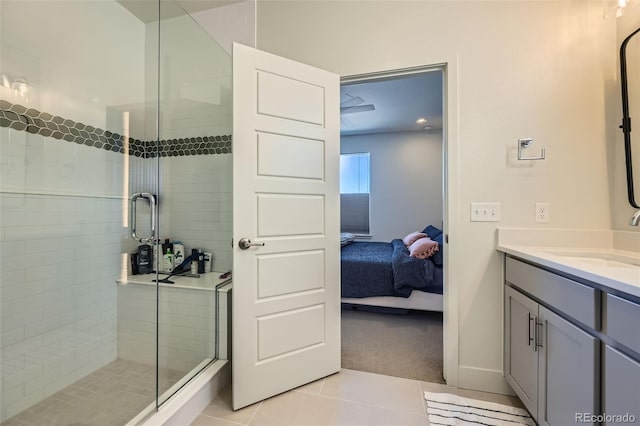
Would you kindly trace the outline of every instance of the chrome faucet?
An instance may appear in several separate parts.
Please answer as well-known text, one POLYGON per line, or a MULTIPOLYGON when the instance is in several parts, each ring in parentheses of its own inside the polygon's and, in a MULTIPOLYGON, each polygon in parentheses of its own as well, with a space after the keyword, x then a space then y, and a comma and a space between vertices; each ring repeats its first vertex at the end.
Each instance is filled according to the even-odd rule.
POLYGON ((639 210, 635 212, 635 213, 631 218, 629 222, 629 225, 632 226, 638 226, 640 223, 640 210, 639 210))

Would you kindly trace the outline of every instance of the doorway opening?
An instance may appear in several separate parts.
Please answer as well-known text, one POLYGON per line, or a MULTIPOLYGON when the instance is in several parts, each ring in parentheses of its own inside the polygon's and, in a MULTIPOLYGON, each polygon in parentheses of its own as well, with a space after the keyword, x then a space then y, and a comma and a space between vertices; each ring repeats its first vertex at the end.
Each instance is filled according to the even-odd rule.
POLYGON ((444 266, 445 244, 445 168, 444 95, 445 67, 438 65, 342 78, 341 87, 341 197, 342 367, 382 374, 444 384, 444 342, 443 321, 445 282, 444 266))

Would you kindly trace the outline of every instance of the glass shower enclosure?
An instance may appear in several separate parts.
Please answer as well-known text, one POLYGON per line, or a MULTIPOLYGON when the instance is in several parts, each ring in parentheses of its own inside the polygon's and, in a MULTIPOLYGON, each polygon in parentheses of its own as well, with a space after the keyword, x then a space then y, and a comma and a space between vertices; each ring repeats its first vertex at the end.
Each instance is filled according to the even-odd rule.
POLYGON ((175 1, 38 1, 2 0, 0 7, 0 416, 1 424, 126 424, 157 408, 217 357, 216 289, 226 281, 219 276, 231 269, 231 131, 232 127, 231 56, 175 1), (196 260, 191 269, 192 249, 196 260))

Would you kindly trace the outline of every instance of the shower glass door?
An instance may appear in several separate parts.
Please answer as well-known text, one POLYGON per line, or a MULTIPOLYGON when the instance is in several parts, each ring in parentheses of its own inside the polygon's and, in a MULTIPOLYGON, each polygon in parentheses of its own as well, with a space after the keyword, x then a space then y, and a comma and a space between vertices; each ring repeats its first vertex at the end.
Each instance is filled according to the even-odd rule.
MULTIPOLYGON (((159 239, 173 243, 172 253, 184 249, 184 259, 197 252, 193 274, 188 264, 185 274, 172 277, 173 284, 161 283, 158 288, 158 405, 162 403, 190 379, 216 358, 216 322, 215 289, 223 280, 220 275, 231 269, 231 133, 232 125, 231 56, 187 13, 174 1, 164 0, 160 2, 159 61, 159 138, 155 147, 159 173, 159 239)), ((195 16, 211 16, 216 11, 204 11, 195 16)))
MULTIPOLYGON (((116 1, 1 1, 0 9, 0 421, 12 424, 125 424, 156 399, 156 314, 155 285, 146 285, 152 292, 125 300, 121 290, 135 287, 127 282, 132 273, 131 256, 141 244, 130 237, 131 195, 137 192, 158 193, 157 164, 147 160, 147 148, 157 137, 157 94, 158 80, 157 53, 148 50, 150 34, 148 17, 158 16, 158 6, 144 2, 135 14, 116 1), (125 342, 136 343, 127 349, 125 342)), ((150 224, 148 202, 138 201, 138 235, 147 235, 150 224)))
POLYGON ((124 424, 155 409, 216 356, 214 291, 220 274, 231 268, 231 174, 230 151, 231 113, 230 56, 174 1, 0 1, 0 424, 124 424), (161 243, 167 238, 172 252, 184 245, 186 258, 194 248, 212 254, 205 271, 179 275, 159 284, 176 265, 165 261, 161 243))

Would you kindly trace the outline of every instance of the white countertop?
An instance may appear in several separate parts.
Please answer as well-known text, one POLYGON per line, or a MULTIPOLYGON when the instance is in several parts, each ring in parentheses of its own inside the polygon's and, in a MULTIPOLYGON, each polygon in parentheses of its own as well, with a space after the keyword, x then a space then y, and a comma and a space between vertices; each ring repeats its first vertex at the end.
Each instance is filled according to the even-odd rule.
MULTIPOLYGON (((174 276, 169 279, 175 284, 165 283, 160 283, 160 287, 188 289, 195 290, 214 291, 219 284, 231 282, 231 276, 224 278, 220 278, 220 275, 224 273, 223 271, 213 271, 208 273, 200 274, 200 278, 181 276, 174 276)), ((130 275, 123 279, 116 280, 117 285, 142 285, 155 286, 156 273, 150 274, 130 275)), ((168 274, 162 273, 159 276, 160 279, 166 278, 168 274)))
MULTIPOLYGON (((595 231, 594 237, 599 237, 591 239, 581 232, 580 241, 572 239, 570 234, 563 242, 563 231, 559 230, 556 235, 548 239, 541 237, 537 232, 535 236, 529 231, 525 232, 506 229, 498 229, 498 237, 497 250, 536 264, 594 282, 608 288, 620 291, 636 297, 640 297, 640 252, 615 249, 611 243, 615 238, 601 238, 606 231, 595 231), (536 245, 528 245, 527 241, 532 241, 536 245), (619 259, 625 259, 625 263, 618 262, 619 259), (602 260, 603 257, 611 260, 602 260)), ((574 230, 569 233, 577 234, 574 230)))

